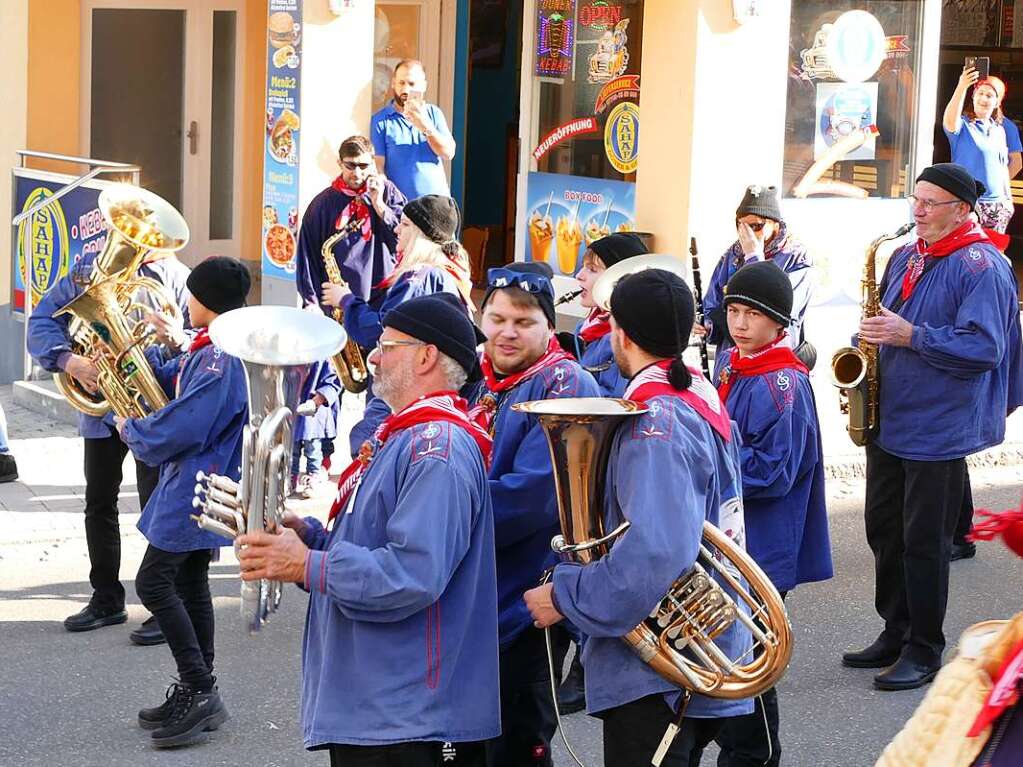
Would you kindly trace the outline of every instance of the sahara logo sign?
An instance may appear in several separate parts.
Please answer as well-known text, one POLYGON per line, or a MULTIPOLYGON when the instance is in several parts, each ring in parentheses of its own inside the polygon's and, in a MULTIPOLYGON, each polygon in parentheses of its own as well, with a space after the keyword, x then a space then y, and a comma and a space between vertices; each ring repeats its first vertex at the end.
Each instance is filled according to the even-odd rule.
POLYGON ((619 173, 626 174, 635 172, 638 166, 639 114, 639 107, 631 102, 624 102, 617 105, 609 114, 604 130, 604 144, 606 156, 612 165, 619 173))
MULTIPOLYGON (((36 305, 44 293, 55 284, 57 280, 68 273, 69 267, 70 242, 64 212, 58 200, 39 210, 29 218, 19 224, 17 253, 19 274, 24 274, 26 254, 30 260, 32 306, 36 305)), ((52 192, 44 187, 37 187, 28 196, 22 207, 22 212, 26 211, 43 199, 51 196, 52 192)))

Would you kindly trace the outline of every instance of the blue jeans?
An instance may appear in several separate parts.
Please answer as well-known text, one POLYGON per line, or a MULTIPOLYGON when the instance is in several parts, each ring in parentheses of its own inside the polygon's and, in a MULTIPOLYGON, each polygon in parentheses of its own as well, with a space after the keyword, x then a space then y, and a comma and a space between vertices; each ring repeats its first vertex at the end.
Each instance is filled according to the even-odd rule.
POLYGON ((0 405, 0 454, 5 453, 9 453, 8 434, 6 417, 2 405, 0 405))
POLYGON ((293 451, 291 471, 292 475, 297 476, 300 472, 302 455, 306 458, 306 473, 310 475, 316 474, 321 470, 322 460, 322 453, 321 440, 317 438, 296 442, 293 451))

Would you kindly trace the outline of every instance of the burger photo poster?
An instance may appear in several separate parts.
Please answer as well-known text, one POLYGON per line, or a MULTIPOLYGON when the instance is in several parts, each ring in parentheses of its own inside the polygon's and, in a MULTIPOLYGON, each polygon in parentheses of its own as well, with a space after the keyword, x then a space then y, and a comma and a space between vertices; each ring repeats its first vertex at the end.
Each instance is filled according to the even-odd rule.
POLYGON ((264 182, 262 228, 262 271, 264 275, 285 279, 294 279, 295 257, 299 221, 299 191, 300 89, 302 50, 302 0, 269 0, 267 28, 267 65, 264 182))

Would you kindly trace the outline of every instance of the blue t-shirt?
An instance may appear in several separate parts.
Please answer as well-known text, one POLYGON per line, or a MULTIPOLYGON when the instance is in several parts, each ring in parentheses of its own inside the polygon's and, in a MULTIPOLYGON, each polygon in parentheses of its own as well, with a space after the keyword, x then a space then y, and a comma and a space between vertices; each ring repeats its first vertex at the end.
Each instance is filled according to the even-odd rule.
MULTIPOLYGON (((376 155, 385 158, 384 171, 388 177, 409 200, 428 194, 449 195, 450 191, 441 158, 431 148, 424 133, 416 128, 390 102, 372 117, 370 134, 376 155)), ((427 117, 439 134, 450 137, 450 132, 442 112, 436 105, 425 104, 427 117)))
POLYGON ((1008 156, 1007 133, 1004 127, 991 120, 969 120, 964 116, 960 116, 957 132, 953 133, 945 129, 945 133, 949 141, 952 161, 963 166, 978 180, 985 184, 986 190, 979 200, 990 202, 997 201, 1011 201, 1008 172, 1008 156))
POLYGON ((1005 117, 1002 124, 1006 135, 1007 148, 1009 153, 1018 152, 1023 152, 1023 148, 1018 127, 1012 119, 1005 117))

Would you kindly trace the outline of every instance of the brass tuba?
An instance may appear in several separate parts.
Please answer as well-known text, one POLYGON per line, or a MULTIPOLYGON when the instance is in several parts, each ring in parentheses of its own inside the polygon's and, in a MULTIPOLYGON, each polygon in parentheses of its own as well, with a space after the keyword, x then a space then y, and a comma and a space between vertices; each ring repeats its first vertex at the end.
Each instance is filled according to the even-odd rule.
MULTIPOLYGON (((345 389, 352 393, 362 393, 368 386, 368 374, 364 358, 358 345, 353 339, 348 339, 340 351, 331 357, 331 362, 345 389)), ((347 229, 342 229, 326 239, 321 248, 321 254, 329 281, 335 284, 344 284, 340 270, 332 250, 334 244, 349 233, 347 229)), ((339 307, 333 307, 332 318, 339 324, 343 324, 343 310, 339 307)))
MULTIPOLYGON (((249 402, 249 423, 244 427, 241 473, 238 483, 226 476, 198 473, 192 506, 202 512, 193 518, 201 528, 232 539, 246 532, 276 532, 282 519, 291 464, 293 419, 311 363, 333 356, 345 342, 344 329, 328 319, 293 307, 259 306, 228 311, 210 323, 210 337, 222 351, 241 360, 245 370, 249 402)), ((282 582, 265 580, 241 583, 241 612, 249 630, 255 633, 279 606, 283 587, 282 582)))
MULTIPOLYGON (((780 594, 756 563, 721 531, 705 521, 699 556, 693 567, 676 580, 645 620, 622 639, 663 678, 692 692, 718 698, 737 699, 755 696, 774 685, 785 671, 792 653, 791 629, 780 594), (738 620, 752 632, 754 649, 737 658, 728 658, 713 640, 738 620)), ((537 415, 547 438, 552 458, 562 534, 552 540, 552 549, 585 565, 606 554, 616 538, 630 528, 627 520, 609 532, 605 529, 603 502, 607 462, 615 430, 625 419, 645 412, 646 406, 623 399, 579 398, 535 401, 512 405, 516 410, 537 415)))
POLYGON ((119 184, 104 188, 99 197, 99 208, 109 228, 104 250, 96 258, 81 294, 55 313, 72 315, 68 330, 75 353, 94 358, 98 370, 98 394, 91 394, 66 372, 54 375, 57 387, 75 409, 99 418, 111 410, 120 417, 142 417, 165 406, 167 399, 144 354, 145 347, 156 343, 153 334, 139 316, 146 307, 137 301, 141 292, 147 292, 160 311, 180 319, 180 310, 173 298, 160 283, 137 273, 145 257, 153 250, 176 251, 188 244, 189 234, 186 222, 173 206, 155 194, 132 185, 119 184))
MULTIPOLYGON (((876 435, 879 424, 879 399, 878 350, 876 345, 865 342, 861 339, 856 347, 849 346, 838 349, 831 358, 832 384, 840 389, 840 410, 850 418, 846 430, 856 446, 866 446, 876 435)), ((885 242, 899 238, 908 233, 915 225, 912 221, 892 233, 881 235, 871 242, 867 251, 862 282, 862 318, 874 317, 880 313, 880 298, 876 278, 876 255, 879 248, 885 242)))

